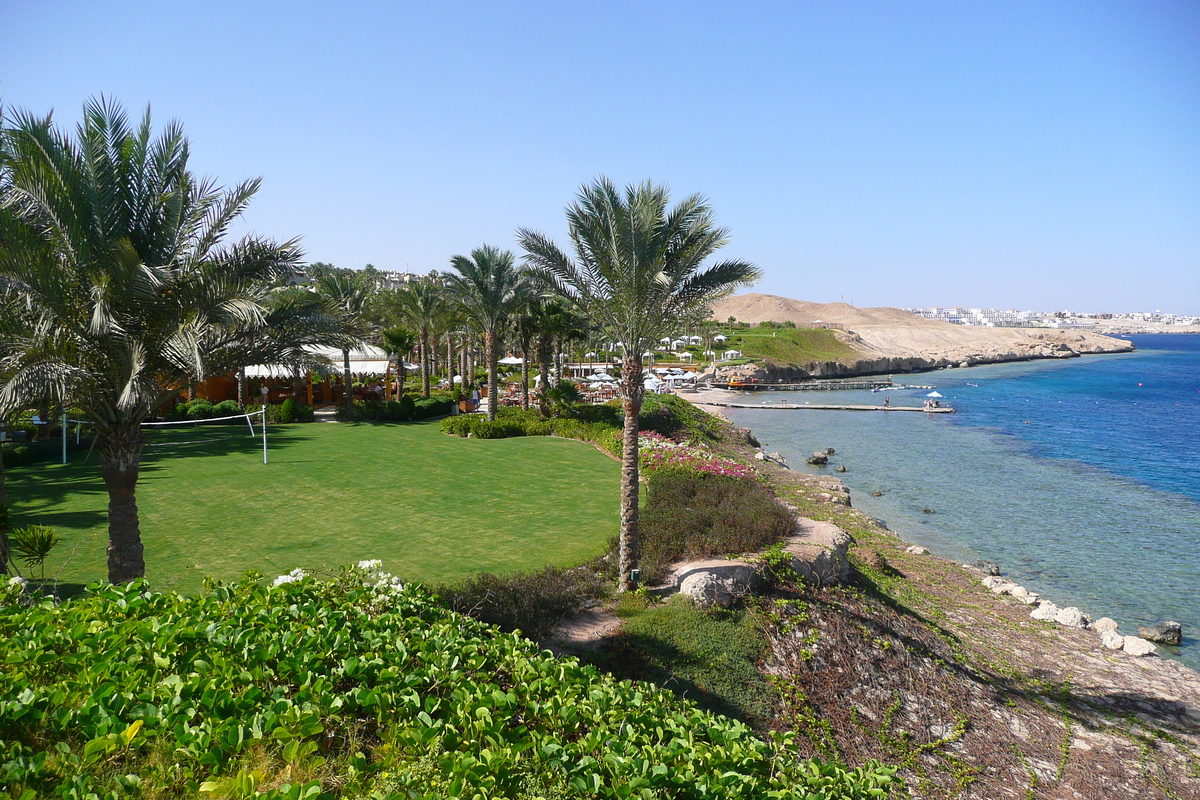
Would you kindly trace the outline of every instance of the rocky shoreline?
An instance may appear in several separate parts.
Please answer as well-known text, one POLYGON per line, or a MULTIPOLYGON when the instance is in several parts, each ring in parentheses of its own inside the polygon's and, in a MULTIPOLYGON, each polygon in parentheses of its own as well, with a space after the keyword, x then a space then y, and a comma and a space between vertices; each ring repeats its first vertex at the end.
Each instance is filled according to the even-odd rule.
MULTIPOLYGON (((908 738, 941 748, 948 763, 973 764, 971 785, 953 791, 925 770, 936 760, 929 750, 925 767, 912 762, 906 770, 920 797, 1059 797, 1200 798, 1200 674, 1178 661, 1153 656, 1155 646, 1140 636, 1122 636, 1111 619, 1092 620, 1077 608, 1061 608, 997 574, 991 564, 968 565, 944 559, 906 541, 875 519, 853 507, 848 489, 836 477, 799 473, 757 448, 751 431, 738 429, 746 457, 756 457, 756 467, 800 516, 835 525, 853 537, 849 553, 856 572, 852 582, 888 588, 902 616, 914 616, 955 646, 939 659, 907 657, 898 664, 877 647, 898 621, 860 612, 854 625, 878 632, 859 640, 851 629, 840 645, 860 652, 815 651, 824 668, 811 672, 812 650, 797 650, 796 637, 816 635, 810 626, 772 639, 775 674, 798 679, 816 717, 833 721, 845 711, 820 704, 817 682, 826 682, 829 669, 849 670, 832 696, 868 715, 871 698, 882 704, 892 692, 908 738), (955 718, 962 731, 960 738, 946 734, 955 718)), ((720 389, 683 396, 707 412, 726 419, 712 403, 734 395, 720 389)), ((846 623, 843 611, 818 621, 822 637, 846 623)), ((889 757, 875 742, 859 741, 862 757, 889 757)), ((841 737, 855 738, 860 723, 835 727, 841 737)))

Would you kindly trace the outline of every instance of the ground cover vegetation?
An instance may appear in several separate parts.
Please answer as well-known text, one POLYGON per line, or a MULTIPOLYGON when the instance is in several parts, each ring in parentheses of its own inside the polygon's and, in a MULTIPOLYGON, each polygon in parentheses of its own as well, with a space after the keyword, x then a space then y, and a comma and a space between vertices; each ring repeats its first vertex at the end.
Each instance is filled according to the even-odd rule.
POLYGON ((849 798, 883 795, 894 783, 889 770, 873 765, 857 770, 792 757, 787 736, 764 742, 740 722, 713 715, 656 688, 617 681, 571 659, 555 659, 528 641, 444 610, 418 588, 401 585, 371 562, 324 582, 295 572, 268 584, 252 575, 235 584, 218 584, 199 597, 151 593, 139 582, 97 589, 69 604, 23 603, 18 586, 4 586, 0 630, 8 643, 5 669, 0 675, 0 768, 13 797, 179 798, 196 796, 299 800, 334 798, 532 798, 536 797, 849 798))
POLYGON ((722 350, 739 350, 747 360, 768 359, 785 364, 800 366, 817 362, 849 362, 861 358, 861 354, 850 345, 841 340, 834 331, 826 329, 789 328, 763 323, 756 327, 726 331, 727 341, 721 345, 722 350))
MULTIPOLYGON (((196 592, 205 576, 233 579, 249 568, 285 572, 297 566, 330 571, 351 559, 385 558, 404 578, 442 584, 485 571, 499 573, 578 565, 603 552, 617 525, 616 509, 610 502, 618 465, 589 446, 563 439, 525 438, 491 443, 487 449, 440 433, 437 422, 272 426, 269 430, 270 464, 262 464, 261 438, 251 437, 244 421, 239 425, 207 424, 187 429, 149 432, 140 494, 147 547, 153 547, 154 587, 196 592)), ((7 470, 14 527, 42 524, 52 526, 64 539, 46 566, 47 579, 68 593, 103 577, 105 490, 86 452, 74 454, 69 463, 31 462, 7 470)))

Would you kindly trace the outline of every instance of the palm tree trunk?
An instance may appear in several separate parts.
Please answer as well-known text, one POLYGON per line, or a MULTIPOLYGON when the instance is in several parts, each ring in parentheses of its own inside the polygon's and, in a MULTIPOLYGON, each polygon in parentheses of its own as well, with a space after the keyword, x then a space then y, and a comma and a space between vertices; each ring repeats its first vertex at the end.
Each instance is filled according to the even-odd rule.
POLYGON ((549 381, 550 373, 551 346, 552 342, 550 334, 542 334, 539 338, 537 349, 541 380, 538 395, 539 413, 542 418, 548 418, 549 414, 547 399, 547 393, 550 387, 549 381))
POLYGON ((353 396, 352 379, 350 361, 350 354, 348 349, 343 349, 343 369, 344 391, 344 407, 349 408, 353 405, 353 396))
POLYGON ((520 341, 522 362, 522 407, 527 410, 530 406, 529 388, 530 386, 530 365, 533 346, 533 336, 532 331, 528 332, 523 332, 520 341))
POLYGON ((453 397, 455 386, 454 378, 458 370, 456 349, 454 344, 453 335, 447 334, 447 357, 448 377, 449 387, 453 397))
POLYGON ((401 356, 397 367, 398 377, 398 387, 396 397, 397 402, 404 397, 405 391, 404 387, 407 376, 407 369, 405 365, 405 360, 404 356, 401 356))
POLYGON ((108 575, 110 583, 122 584, 145 575, 145 568, 135 493, 144 438, 139 422, 127 420, 97 434, 102 476, 109 494, 109 518, 108 575))
POLYGON ((639 354, 628 355, 623 359, 621 384, 622 388, 622 406, 625 414, 622 449, 620 530, 618 548, 619 592, 627 592, 636 588, 632 579, 632 571, 638 567, 640 552, 640 544, 638 532, 639 470, 639 417, 643 395, 643 378, 639 354))
POLYGON ((428 329, 422 329, 420 333, 421 364, 422 374, 422 396, 428 399, 431 395, 431 380, 430 371, 431 367, 430 348, 430 338, 428 329))
POLYGON ((497 350, 498 336, 494 330, 488 330, 485 334, 485 347, 487 360, 488 380, 488 420, 495 420, 498 403, 498 354, 497 350))
POLYGON ((245 410, 247 403, 247 384, 246 369, 243 367, 238 369, 237 378, 237 402, 240 409, 245 410))
POLYGON ((9 554, 8 547, 8 521, 6 505, 6 497, 5 478, 3 458, 3 446, 0 444, 0 575, 7 575, 9 554))

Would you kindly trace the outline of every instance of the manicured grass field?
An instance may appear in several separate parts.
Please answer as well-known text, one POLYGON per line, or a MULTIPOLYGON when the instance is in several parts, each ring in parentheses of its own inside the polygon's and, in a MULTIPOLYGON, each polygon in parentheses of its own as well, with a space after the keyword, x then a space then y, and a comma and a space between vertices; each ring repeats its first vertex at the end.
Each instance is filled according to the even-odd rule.
MULTIPOLYGON (((579 563, 600 553, 618 529, 619 464, 588 444, 550 437, 469 440, 443 435, 436 421, 404 424, 313 424, 270 427, 269 465, 262 465, 261 440, 252 439, 245 425, 153 433, 144 454, 138 493, 147 575, 154 588, 196 592, 205 576, 231 580, 253 568, 273 577, 299 567, 323 571, 371 557, 382 559, 387 570, 404 578, 431 583, 456 580, 482 571, 500 572, 579 563)), ((9 470, 8 491, 15 526, 37 523, 53 526, 64 539, 46 565, 65 584, 83 585, 106 577, 107 499, 96 456, 79 453, 67 465, 40 463, 9 470)))

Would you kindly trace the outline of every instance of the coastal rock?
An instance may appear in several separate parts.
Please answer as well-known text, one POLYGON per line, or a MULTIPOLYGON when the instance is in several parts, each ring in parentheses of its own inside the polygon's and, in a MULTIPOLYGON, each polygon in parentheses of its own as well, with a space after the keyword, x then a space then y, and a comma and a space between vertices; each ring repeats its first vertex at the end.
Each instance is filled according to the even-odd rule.
POLYGON ((759 451, 755 452, 754 456, 753 456, 755 460, 763 461, 766 460, 766 455, 763 451, 759 450, 759 451))
POLYGON ((925 555, 929 554, 929 550, 927 548, 920 546, 914 545, 906 548, 906 552, 916 555, 925 555))
POLYGON ((994 562, 986 560, 977 560, 970 563, 970 566, 981 571, 984 575, 993 576, 997 576, 1001 574, 999 566, 994 562))
POLYGON ((1090 628, 1102 634, 1109 632, 1116 632, 1119 628, 1118 623, 1112 619, 1107 617, 1102 617, 1094 622, 1090 628))
POLYGON ((1003 581, 991 587, 991 592, 998 594, 1011 594, 1014 589, 1018 586, 1010 581, 1003 581))
POLYGON ((1022 600, 1028 596, 1029 592, 1022 586, 1014 584, 1012 588, 1007 593, 1017 599, 1022 600))
POLYGON ((1054 603, 1044 601, 1034 610, 1030 613, 1030 617, 1037 620, 1050 621, 1054 620, 1059 611, 1058 607, 1054 603))
POLYGON ((774 463, 788 470, 789 467, 784 456, 777 452, 773 452, 771 453, 766 453, 764 459, 769 462, 774 463))
POLYGON ((1010 583, 1010 582, 998 576, 989 575, 981 580, 982 584, 992 591, 996 591, 998 587, 1004 586, 1010 583))
POLYGON ((1138 635, 1143 639, 1153 642, 1174 645, 1180 644, 1182 637, 1182 625, 1176 621, 1164 621, 1151 626, 1138 628, 1138 635))
POLYGON ((924 508, 923 511, 924 514, 933 514, 934 512, 932 509, 928 508, 924 508))
POLYGON ((1027 592, 1026 595, 1015 598, 1027 605, 1036 605, 1043 601, 1038 593, 1027 592))
POLYGON ((1066 627, 1083 628, 1087 626, 1090 622, 1090 618, 1076 607, 1066 607, 1058 611, 1054 618, 1055 622, 1066 627))
POLYGON ((872 496, 877 497, 881 497, 883 493, 879 490, 876 490, 872 492, 872 496))
POLYGON ((1124 648, 1124 637, 1114 630, 1103 631, 1102 638, 1102 643, 1105 648, 1114 650, 1118 650, 1124 648))
POLYGON ((738 598, 749 594, 757 583, 757 571, 753 566, 739 561, 709 560, 682 564, 675 569, 674 578, 680 593, 690 597, 698 606, 705 607, 716 605, 728 607, 738 598))
POLYGON ((833 455, 837 452, 834 448, 830 447, 831 448, 826 448, 824 452, 827 455, 833 455))
POLYGON ((847 469, 844 465, 839 465, 836 469, 835 471, 839 473, 844 473, 848 470, 847 469))
POLYGON ((811 465, 824 466, 828 464, 828 455, 823 452, 815 452, 807 459, 807 463, 811 465))
POLYGON ((749 428, 735 427, 734 430, 744 443, 752 447, 761 447, 760 443, 749 428))
POLYGON ((1130 655, 1140 657, 1156 654, 1157 648, 1154 644, 1150 642, 1135 636, 1125 636, 1123 639, 1123 651, 1130 655))

